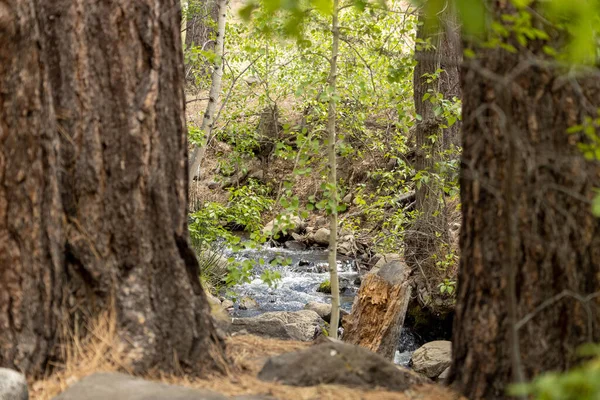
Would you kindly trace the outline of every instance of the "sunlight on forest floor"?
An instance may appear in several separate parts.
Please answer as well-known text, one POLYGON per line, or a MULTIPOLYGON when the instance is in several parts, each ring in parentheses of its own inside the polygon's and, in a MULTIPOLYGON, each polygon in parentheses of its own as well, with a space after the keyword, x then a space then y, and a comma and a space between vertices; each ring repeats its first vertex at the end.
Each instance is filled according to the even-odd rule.
MULTIPOLYGON (((169 376, 150 378, 167 383, 196 388, 210 389, 229 396, 256 394, 267 395, 282 399, 362 399, 383 400, 388 399, 457 400, 462 398, 440 385, 428 385, 415 387, 403 393, 398 393, 381 390, 363 390, 334 385, 321 385, 313 387, 296 387, 261 381, 256 376, 268 357, 309 347, 311 343, 262 338, 249 335, 231 337, 227 339, 227 351, 232 363, 230 376, 211 376, 204 379, 193 379, 169 376)), ((84 377, 96 372, 127 371, 125 364, 118 354, 114 319, 104 316, 98 323, 91 327, 91 337, 85 343, 76 339, 71 340, 71 345, 64 355, 67 362, 63 365, 59 365, 57 372, 46 379, 32 383, 30 396, 31 400, 50 400, 68 387, 84 377)))

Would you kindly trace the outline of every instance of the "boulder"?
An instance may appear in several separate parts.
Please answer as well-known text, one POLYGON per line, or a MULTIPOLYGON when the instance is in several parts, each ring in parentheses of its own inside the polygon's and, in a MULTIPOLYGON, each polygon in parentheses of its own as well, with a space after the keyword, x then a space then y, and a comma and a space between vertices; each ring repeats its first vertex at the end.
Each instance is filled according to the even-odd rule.
POLYGON ((306 250, 306 246, 304 243, 294 240, 290 241, 286 241, 284 244, 285 248, 296 251, 306 250))
POLYGON ((0 368, 0 400, 28 400, 28 388, 26 379, 24 375, 11 369, 0 368))
POLYGON ((240 311, 241 310, 252 310, 259 309, 259 305, 257 301, 250 297, 246 296, 245 295, 238 303, 240 311))
POLYGON ((323 324, 321 317, 315 311, 309 310, 300 310, 302 311, 290 312, 282 311, 268 312, 255 317, 243 318, 234 318, 230 330, 233 332, 238 332, 244 330, 249 334, 287 340, 310 341, 314 338, 315 332, 320 325, 323 324))
POLYGON ((228 398, 218 393, 211 391, 194 389, 148 381, 119 373, 96 373, 85 378, 70 387, 60 395, 54 398, 54 400, 104 400, 108 399, 113 400, 224 400, 228 398))
POLYGON ((432 379, 439 377, 451 364, 452 358, 452 345, 450 341, 434 341, 425 344, 415 351, 412 356, 412 366, 415 371, 423 374, 432 379))
POLYGON ((268 236, 272 236, 283 231, 290 235, 294 233, 298 233, 305 229, 306 225, 301 218, 295 215, 284 215, 271 221, 264 226, 262 232, 268 236))
POLYGON ((410 269, 403 263, 395 259, 373 270, 364 277, 357 295, 354 301, 351 314, 343 319, 345 331, 344 339, 349 343, 361 346, 379 354, 391 361, 394 359, 406 313, 411 296, 411 286, 409 281, 410 269))
POLYGON ((314 386, 322 384, 334 384, 365 388, 381 387, 393 391, 403 391, 416 384, 427 383, 427 379, 405 368, 399 367, 380 356, 360 347, 333 340, 325 340, 325 342, 300 351, 272 357, 267 361, 258 375, 259 379, 266 381, 274 381, 293 386, 314 386))
POLYGON ((327 315, 331 313, 331 304, 328 304, 316 302, 310 302, 305 305, 304 309, 306 310, 310 310, 315 311, 323 320, 326 315, 327 315))
POLYGON ((377 262, 369 272, 373 273, 377 273, 382 266, 387 264, 390 263, 399 263, 403 264, 404 262, 404 258, 398 254, 394 253, 390 253, 390 254, 381 255, 377 255, 375 256, 379 259, 378 260, 377 262))
POLYGON ((450 374, 450 367, 448 367, 437 377, 436 381, 441 384, 447 384, 450 374))
POLYGON ((314 234, 312 238, 314 242, 320 245, 327 245, 329 244, 330 234, 330 230, 326 228, 319 228, 314 234))

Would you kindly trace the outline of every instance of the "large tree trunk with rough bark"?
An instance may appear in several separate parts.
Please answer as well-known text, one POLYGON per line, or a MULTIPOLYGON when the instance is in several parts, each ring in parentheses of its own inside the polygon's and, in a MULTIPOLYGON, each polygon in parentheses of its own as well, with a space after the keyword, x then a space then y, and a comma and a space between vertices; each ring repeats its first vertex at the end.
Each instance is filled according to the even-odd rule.
MULTIPOLYGON (((587 71, 579 76, 570 76, 544 54, 542 41, 528 41, 526 48, 511 40, 518 53, 475 47, 477 58, 466 63, 463 69, 463 157, 461 177, 461 191, 463 216, 458 300, 453 333, 453 379, 457 388, 470 399, 502 399, 510 382, 530 379, 543 371, 568 369, 577 362, 575 351, 584 342, 600 340, 600 220, 592 216, 590 203, 596 187, 600 186, 600 165, 598 160, 586 160, 577 144, 587 140, 583 134, 567 134, 568 128, 583 123, 588 116, 596 117, 600 101, 600 73, 587 71)), ((515 12, 498 1, 491 8, 494 18, 502 22, 501 14, 515 12)), ((554 41, 559 44, 564 38, 555 33, 554 41)))
POLYGON ((405 263, 399 260, 392 260, 379 268, 375 267, 363 280, 353 305, 351 314, 343 318, 345 331, 344 341, 366 348, 392 361, 397 349, 406 313, 411 295, 411 285, 408 278, 410 270, 405 263))
POLYGON ((438 163, 444 161, 443 151, 455 144, 460 135, 460 123, 454 123, 450 127, 446 118, 435 111, 442 106, 441 99, 450 101, 454 98, 460 98, 459 69, 461 50, 456 18, 453 12, 446 11, 435 21, 427 21, 424 13, 420 12, 415 51, 416 65, 414 71, 414 98, 416 112, 420 117, 415 127, 416 156, 415 161, 415 168, 421 179, 417 180, 417 186, 415 194, 415 209, 420 213, 405 236, 405 257, 408 264, 415 272, 419 298, 424 305, 435 307, 430 301, 437 290, 436 283, 442 279, 436 265, 436 261, 444 258, 450 249, 450 241, 443 187, 443 183, 440 179, 440 169, 438 163))
POLYGON ((178 0, 142 1, 21 1, 0 2, 0 156, 0 316, 0 364, 39 376, 58 355, 61 325, 92 318, 113 306, 122 350, 134 373, 157 369, 175 373, 182 368, 192 373, 225 366, 222 340, 217 336, 199 280, 197 260, 187 241, 187 142, 184 116, 183 65, 179 27, 180 9, 178 0))

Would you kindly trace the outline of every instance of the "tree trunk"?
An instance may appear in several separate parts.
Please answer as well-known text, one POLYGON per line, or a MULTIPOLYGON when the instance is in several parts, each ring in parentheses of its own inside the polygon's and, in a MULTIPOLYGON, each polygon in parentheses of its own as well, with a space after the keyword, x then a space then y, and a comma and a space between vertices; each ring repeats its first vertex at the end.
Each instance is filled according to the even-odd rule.
POLYGON ((377 271, 373 271, 366 276, 354 301, 351 314, 344 318, 345 333, 343 338, 346 342, 364 347, 393 361, 399 342, 400 336, 411 295, 411 286, 408 278, 410 270, 402 261, 394 260, 384 265, 377 271))
MULTIPOLYGON (((598 74, 566 77, 565 72, 545 56, 542 41, 528 41, 526 48, 511 40, 520 51, 513 53, 498 49, 475 48, 477 56, 463 67, 463 158, 461 176, 461 192, 463 216, 458 300, 453 333, 453 379, 457 388, 471 399, 506 399, 505 391, 510 382, 530 379, 543 371, 564 370, 574 365, 576 348, 587 341, 600 341, 600 272, 600 220, 593 217, 590 205, 594 187, 600 186, 600 165, 598 160, 586 160, 577 144, 586 141, 584 134, 566 134, 569 127, 584 123, 586 116, 596 116, 600 101, 600 80, 598 74)), ((495 2, 491 10, 496 20, 501 21, 501 14, 514 11, 495 2)), ((565 39, 556 35, 557 43, 565 39)))
POLYGON ((17 0, 9 7, 0 3, 0 104, 0 160, 0 216, 0 242, 4 248, 0 253, 0 324, 3 334, 0 340, 0 364, 35 375, 45 373, 48 362, 57 356, 61 323, 72 323, 79 317, 89 319, 114 306, 122 351, 136 373, 157 369, 174 373, 182 367, 192 373, 217 367, 226 368, 222 340, 217 336, 199 280, 197 260, 188 243, 187 222, 186 131, 185 126, 179 1, 173 0, 154 2, 38 1, 17 0))
POLYGON ((416 113, 421 117, 415 126, 416 150, 415 168, 421 177, 416 184, 415 209, 420 213, 405 236, 405 256, 407 264, 416 272, 416 281, 421 293, 426 292, 426 296, 421 295, 420 300, 428 306, 427 300, 437 293, 436 281, 441 281, 435 261, 443 258, 448 251, 450 242, 443 188, 438 163, 444 161, 442 152, 454 144, 459 135, 460 128, 458 123, 446 128, 447 120, 434 111, 442 105, 436 95, 441 94, 443 99, 450 100, 454 97, 460 97, 459 73, 458 67, 461 56, 461 48, 455 36, 457 26, 453 12, 446 11, 436 24, 426 20, 423 11, 419 15, 419 23, 415 48, 415 57, 417 61, 414 71, 414 97, 416 113), (438 79, 432 77, 441 69, 438 79))
POLYGON ((330 193, 330 198, 329 203, 331 207, 330 224, 330 237, 328 251, 328 259, 332 300, 332 306, 330 328, 329 334, 332 338, 337 339, 338 333, 340 306, 340 301, 339 284, 337 266, 337 249, 338 213, 337 208, 339 203, 338 194, 337 178, 336 117, 336 100, 337 62, 339 50, 339 27, 338 23, 339 7, 339 0, 333 0, 332 31, 332 50, 330 62, 330 71, 327 83, 330 91, 330 97, 328 103, 328 118, 327 122, 328 142, 329 189, 330 193))
POLYGON ((195 146, 190 158, 190 168, 189 181, 190 185, 196 178, 199 182, 201 175, 201 165, 208 145, 211 139, 213 126, 214 117, 222 85, 223 68, 224 42, 226 22, 227 0, 217 0, 218 16, 218 23, 217 42, 215 52, 215 62, 213 67, 212 80, 207 107, 202 122, 201 131, 204 132, 206 139, 205 145, 201 147, 195 146))

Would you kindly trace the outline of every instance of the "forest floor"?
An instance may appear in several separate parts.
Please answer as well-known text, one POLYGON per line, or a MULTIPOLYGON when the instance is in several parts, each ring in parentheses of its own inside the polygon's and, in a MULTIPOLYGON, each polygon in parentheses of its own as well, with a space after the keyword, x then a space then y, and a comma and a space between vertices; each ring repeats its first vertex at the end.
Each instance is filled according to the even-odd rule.
MULTIPOLYGON (((296 387, 262 381, 257 378, 257 374, 268 357, 309 347, 311 343, 262 338, 249 335, 231 337, 227 339, 227 352, 232 362, 229 376, 214 375, 201 379, 192 379, 184 377, 156 376, 148 378, 166 383, 195 388, 209 389, 222 394, 234 396, 243 395, 265 395, 280 399, 307 399, 384 400, 388 399, 409 400, 458 400, 465 399, 445 387, 435 384, 417 386, 401 393, 376 389, 368 390, 352 388, 336 385, 322 385, 310 387, 296 387)), ((80 349, 80 354, 44 381, 32 382, 30 396, 31 400, 50 400, 83 377, 99 372, 124 371, 117 361, 118 356, 110 352, 111 339, 98 341, 84 349, 80 349)))

